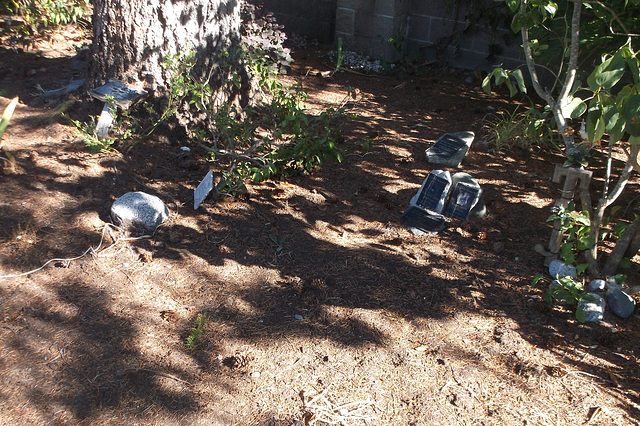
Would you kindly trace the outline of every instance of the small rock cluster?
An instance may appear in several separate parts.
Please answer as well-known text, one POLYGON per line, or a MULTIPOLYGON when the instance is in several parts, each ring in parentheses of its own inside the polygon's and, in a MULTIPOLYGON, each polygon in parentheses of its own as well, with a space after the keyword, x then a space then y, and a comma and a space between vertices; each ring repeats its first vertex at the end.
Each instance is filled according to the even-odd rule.
MULTIPOLYGON (((380 74, 384 72, 384 67, 381 61, 372 59, 367 56, 363 56, 355 52, 349 51, 343 51, 342 63, 341 66, 357 71, 380 74)), ((337 61, 338 57, 336 50, 328 53, 329 58, 333 61, 337 61)), ((389 64, 389 68, 393 68, 393 64, 389 64)))
MULTIPOLYGON (((597 322, 603 319, 604 313, 607 306, 616 315, 624 319, 629 318, 633 313, 635 309, 635 302, 633 298, 622 290, 619 283, 616 282, 615 277, 610 277, 607 281, 600 279, 596 279, 587 284, 585 288, 585 294, 591 296, 589 299, 583 298, 578 304, 577 308, 584 310, 586 315, 585 322, 597 322)), ((549 272, 552 277, 563 277, 568 276, 575 280, 577 276, 576 268, 571 265, 565 265, 561 260, 553 260, 549 266, 549 272)), ((554 280, 549 287, 560 285, 554 280)))

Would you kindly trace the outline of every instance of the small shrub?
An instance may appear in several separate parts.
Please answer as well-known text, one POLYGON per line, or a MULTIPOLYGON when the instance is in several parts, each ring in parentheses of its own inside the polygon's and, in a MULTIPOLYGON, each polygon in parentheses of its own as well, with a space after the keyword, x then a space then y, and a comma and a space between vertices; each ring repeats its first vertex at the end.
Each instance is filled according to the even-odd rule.
POLYGON ((206 316, 202 314, 198 314, 195 319, 193 326, 188 337, 185 342, 185 346, 190 349, 194 349, 198 344, 203 335, 206 322, 206 316))
MULTIPOLYGON (((594 297, 584 292, 583 284, 566 275, 565 277, 558 277, 550 283, 544 295, 544 299, 549 305, 559 301, 563 301, 574 307, 578 305, 581 300, 594 301, 594 297)), ((576 308, 575 315, 576 319, 581 322, 585 322, 586 314, 584 310, 576 308)), ((541 282, 549 282, 544 279, 543 274, 537 274, 534 278, 532 286, 534 286, 541 282)))
POLYGON ((487 129, 488 135, 487 140, 493 147, 496 152, 501 152, 510 151, 516 148, 527 150, 551 146, 556 147, 555 137, 548 121, 548 113, 540 113, 534 109, 529 109, 525 112, 521 112, 517 109, 512 112, 500 111, 485 118, 485 129, 487 129))
POLYGON ((34 39, 40 37, 44 37, 47 29, 76 22, 84 16, 85 12, 89 7, 89 2, 85 0, 13 0, 8 3, 3 1, 2 8, 4 12, 21 17, 21 23, 16 26, 7 26, 3 31, 4 34, 10 34, 15 37, 17 43, 27 46, 31 45, 34 39))
MULTIPOLYGON (((563 242, 560 249, 560 258, 567 264, 576 264, 578 254, 591 248, 595 242, 590 235, 591 227, 591 223, 588 212, 584 211, 576 211, 574 202, 570 202, 566 208, 561 206, 552 208, 552 213, 546 222, 552 222, 558 220, 563 234, 563 242)), ((581 264, 576 267, 579 274, 585 271, 588 265, 581 264)))

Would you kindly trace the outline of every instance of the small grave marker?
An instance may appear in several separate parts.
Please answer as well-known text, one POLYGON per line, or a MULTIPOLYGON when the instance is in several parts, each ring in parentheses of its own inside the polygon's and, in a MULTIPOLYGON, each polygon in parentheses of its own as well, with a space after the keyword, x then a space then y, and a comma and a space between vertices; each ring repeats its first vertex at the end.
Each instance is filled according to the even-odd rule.
POLYGON ((95 98, 104 102, 104 106, 96 126, 96 135, 101 139, 107 136, 108 133, 113 125, 113 122, 117 114, 117 110, 116 106, 126 110, 136 101, 146 95, 146 91, 127 85, 117 81, 111 81, 96 89, 90 91, 90 95, 95 98), (113 97, 114 105, 109 101, 113 97))
POLYGON ((84 79, 79 79, 77 80, 73 80, 66 86, 60 89, 50 90, 51 91, 46 91, 40 94, 41 97, 49 98, 52 97, 58 97, 77 90, 84 84, 84 79))
POLYGON ((462 160, 468 151, 476 135, 472 132, 457 132, 455 133, 448 133, 439 138, 433 146, 425 151, 427 161, 432 164, 445 165, 453 167, 457 167, 461 164, 462 160))
POLYGON ((422 235, 440 232, 440 231, 444 229, 446 218, 440 214, 423 209, 416 206, 409 206, 402 215, 401 220, 404 226, 416 235, 422 235))
POLYGON ((446 216, 451 218, 458 219, 462 221, 466 220, 470 212, 477 203, 480 197, 481 191, 480 187, 464 182, 460 182, 455 186, 445 212, 446 216))
POLYGON ((439 170, 435 170, 427 175, 419 191, 412 199, 410 204, 427 210, 431 210, 437 213, 441 213, 442 212, 452 184, 450 173, 446 171, 439 170))
POLYGON ((203 179, 194 191, 194 210, 196 210, 213 188, 213 177, 211 169, 203 179))

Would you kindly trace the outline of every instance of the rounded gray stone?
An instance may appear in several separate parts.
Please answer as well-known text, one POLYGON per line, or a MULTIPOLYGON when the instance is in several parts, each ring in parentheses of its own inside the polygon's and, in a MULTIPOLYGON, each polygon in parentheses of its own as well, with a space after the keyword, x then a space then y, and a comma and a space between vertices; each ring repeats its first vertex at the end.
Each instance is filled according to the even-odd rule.
POLYGON ((605 310, 606 304, 604 299, 600 295, 593 293, 586 293, 595 299, 594 301, 590 301, 583 299, 578 303, 577 308, 584 310, 585 314, 585 322, 597 322, 602 320, 605 310))
POLYGON ((612 312, 618 316, 622 318, 626 318, 630 317, 633 313, 635 308, 635 302, 633 298, 619 289, 614 289, 606 293, 606 299, 609 306, 612 312))
POLYGON ((586 290, 590 292, 597 291, 601 291, 605 290, 606 284, 605 280, 599 279, 595 279, 588 283, 586 287, 586 290))
POLYGON ((169 217, 169 210, 162 200, 155 196, 142 192, 129 192, 115 200, 111 208, 111 217, 114 223, 119 226, 152 232, 169 217))
POLYGON ((549 274, 554 278, 561 278, 565 276, 569 276, 573 278, 577 278, 577 273, 576 268, 572 265, 565 265, 565 263, 557 259, 553 259, 549 265, 549 274))

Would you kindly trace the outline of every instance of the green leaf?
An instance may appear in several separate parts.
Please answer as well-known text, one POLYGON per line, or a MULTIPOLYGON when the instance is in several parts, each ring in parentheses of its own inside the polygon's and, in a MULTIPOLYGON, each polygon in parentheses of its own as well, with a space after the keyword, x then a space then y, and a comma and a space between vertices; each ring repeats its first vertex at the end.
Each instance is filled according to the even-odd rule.
POLYGON ((519 68, 511 73, 511 74, 515 80, 519 89, 521 92, 526 94, 527 92, 526 86, 524 80, 523 74, 521 70, 519 68))
POLYGON ((579 215, 576 215, 574 220, 575 220, 576 223, 587 226, 590 226, 591 224, 589 217, 584 213, 583 213, 579 215))
POLYGON ((560 289, 556 291, 555 290, 554 295, 555 299, 560 300, 570 301, 572 298, 571 294, 565 289, 560 289))
POLYGON ((627 279, 627 275, 623 274, 616 274, 614 277, 615 281, 618 285, 622 285, 626 280, 627 279))
POLYGON ((516 94, 518 93, 517 89, 509 79, 506 79, 505 82, 508 88, 510 93, 510 97, 512 97, 516 94))
POLYGON ((576 309, 576 313, 575 314, 576 318, 579 322, 584 323, 586 320, 586 314, 584 310, 582 309, 576 309))
POLYGON ((632 57, 627 60, 627 64, 630 70, 633 80, 636 85, 640 83, 640 65, 639 61, 637 57, 632 57))
POLYGON ((612 103, 602 106, 602 114, 605 125, 605 132, 610 135, 610 141, 615 142, 621 138, 622 134, 621 130, 624 128, 624 121, 625 120, 621 119, 617 105, 615 105, 615 100, 611 99, 611 97, 608 97, 608 101, 612 103), (620 135, 620 137, 616 136, 620 135))
POLYGON ((558 9, 558 5, 556 3, 549 1, 544 7, 544 8, 549 15, 553 17, 556 13, 558 9))
POLYGON ((626 120, 626 129, 628 133, 632 136, 640 136, 640 95, 634 95, 628 99, 624 111, 624 116, 626 120))
POLYGON ((491 89, 491 80, 492 74, 488 74, 483 80, 482 87, 485 93, 487 94, 491 94, 492 90, 491 89))
POLYGON ((573 119, 577 118, 581 116, 586 112, 587 108, 587 104, 583 100, 579 98, 568 98, 566 102, 563 102, 562 113, 565 118, 569 118, 573 119))
POLYGON ((623 76, 625 71, 625 61, 621 51, 618 51, 614 56, 604 61, 596 67, 587 80, 589 88, 596 92, 601 89, 608 90, 618 83, 623 76))
POLYGON ((6 108, 4 112, 0 121, 0 141, 7 127, 17 105, 19 98, 15 96, 6 108))
POLYGON ((591 237, 586 236, 578 240, 576 245, 578 250, 582 251, 585 250, 589 249, 593 246, 595 242, 593 238, 591 237))
POLYGON ((586 264, 580 264, 576 266, 576 272, 578 276, 582 275, 588 268, 588 265, 586 264))
POLYGON ((595 114, 589 114, 587 121, 587 131, 590 141, 597 141, 601 140, 605 132, 605 122, 602 117, 603 116, 599 113, 595 114))
POLYGON ((517 11, 520 7, 520 0, 506 0, 506 4, 509 9, 512 13, 517 11))
POLYGON ((570 243, 564 243, 561 248, 560 257, 564 260, 566 264, 571 264, 575 263, 575 256, 572 250, 574 246, 570 243))
POLYGON ((514 16, 512 20, 511 27, 512 33, 516 33, 520 32, 523 27, 528 26, 527 23, 527 18, 524 16, 519 12, 514 15, 514 16))
POLYGON ((541 281, 544 279, 544 274, 540 273, 536 273, 534 277, 531 286, 534 287, 541 281))

